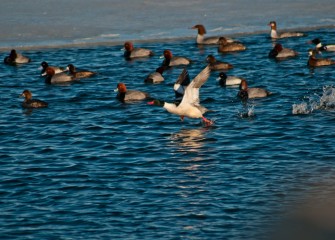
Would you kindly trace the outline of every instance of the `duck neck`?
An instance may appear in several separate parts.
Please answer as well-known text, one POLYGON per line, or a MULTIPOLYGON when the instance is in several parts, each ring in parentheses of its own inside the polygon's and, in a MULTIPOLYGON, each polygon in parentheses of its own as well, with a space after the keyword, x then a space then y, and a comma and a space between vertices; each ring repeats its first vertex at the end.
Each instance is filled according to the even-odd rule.
POLYGON ((117 99, 122 102, 125 102, 125 97, 126 93, 124 92, 119 92, 117 95, 117 99))
POLYGON ((223 78, 221 77, 219 81, 220 86, 222 87, 226 87, 226 82, 227 78, 223 78))
POLYGON ((198 34, 196 40, 197 43, 199 44, 203 43, 204 39, 204 35, 202 34, 198 34))
POLYGON ((127 50, 124 52, 124 56, 128 61, 130 59, 131 51, 127 50))
POLYGON ((162 66, 168 67, 170 64, 171 59, 169 58, 165 58, 162 64, 162 66))
POLYGON ((45 83, 47 84, 51 84, 52 75, 47 75, 45 78, 45 83))
POLYGON ((176 104, 172 103, 163 102, 162 100, 163 105, 163 109, 164 107, 168 112, 173 113, 174 113, 176 108, 177 108, 176 104))
POLYGON ((278 35, 276 29, 271 29, 270 36, 271 34, 271 38, 278 38, 278 35))

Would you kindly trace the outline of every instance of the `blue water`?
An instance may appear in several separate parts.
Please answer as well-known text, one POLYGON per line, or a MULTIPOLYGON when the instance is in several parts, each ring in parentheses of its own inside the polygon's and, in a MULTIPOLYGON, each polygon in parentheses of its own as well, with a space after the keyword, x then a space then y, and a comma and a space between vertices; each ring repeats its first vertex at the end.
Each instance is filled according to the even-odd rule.
MULTIPOLYGON (((266 228, 280 218, 279 211, 288 211, 290 205, 306 197, 310 191, 322 191, 322 186, 334 183, 335 140, 334 133, 335 110, 331 94, 326 108, 320 103, 334 83, 334 66, 311 69, 306 66, 308 45, 306 41, 321 36, 326 42, 335 39, 334 28, 308 31, 308 37, 282 40, 282 45, 299 51, 299 58, 278 62, 268 59, 267 55, 273 44, 265 33, 237 37, 249 48, 244 52, 224 55, 218 54, 215 46, 197 47, 192 40, 161 41, 138 44, 151 49, 156 53, 155 57, 130 62, 124 61, 121 45, 27 50, 22 53, 32 58, 32 62, 18 67, 0 65, 1 104, 0 131, 0 194, 1 198, 0 239, 260 239, 266 228), (199 120, 186 119, 182 123, 178 116, 170 114, 161 108, 148 105, 144 102, 124 104, 116 100, 114 90, 118 82, 125 82, 129 88, 150 92, 151 97, 173 102, 173 84, 183 68, 174 68, 164 73, 165 83, 150 85, 142 83, 145 77, 163 61, 159 57, 165 49, 171 49, 175 55, 182 55, 193 59, 194 63, 187 68, 192 79, 205 67, 205 59, 208 54, 214 54, 218 59, 232 63, 236 67, 227 74, 247 78, 250 86, 266 87, 273 95, 267 98, 250 101, 246 107, 235 98, 239 88, 221 88, 217 83, 218 72, 212 72, 209 80, 201 89, 202 104, 213 111, 207 114, 208 118, 216 120, 213 127, 204 127, 199 120), (41 61, 47 61, 51 64, 64 66, 73 62, 77 67, 99 72, 96 76, 76 83, 60 86, 46 85, 38 70, 41 61), (32 90, 33 97, 49 102, 48 108, 29 111, 21 108, 22 99, 18 98, 24 89, 32 90), (314 110, 294 115, 292 110, 304 104, 312 106, 314 110)), ((327 53, 322 56, 335 58, 335 54, 327 53)))

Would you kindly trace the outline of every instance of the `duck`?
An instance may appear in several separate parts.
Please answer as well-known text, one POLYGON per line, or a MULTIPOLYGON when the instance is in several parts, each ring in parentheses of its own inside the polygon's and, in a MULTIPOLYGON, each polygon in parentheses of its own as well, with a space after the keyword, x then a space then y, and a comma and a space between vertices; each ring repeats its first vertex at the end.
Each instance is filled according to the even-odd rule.
POLYGON ((135 101, 145 100, 151 97, 150 96, 148 93, 137 90, 127 90, 126 86, 123 82, 117 84, 117 88, 113 91, 117 92, 117 94, 116 98, 121 102, 126 103, 124 102, 135 101))
POLYGON ((53 66, 49 66, 49 64, 45 61, 44 60, 41 64, 42 69, 41 72, 41 76, 45 76, 46 74, 46 70, 48 67, 53 68, 56 74, 59 73, 64 72, 65 70, 64 68, 53 66))
POLYGON ((14 49, 12 49, 9 55, 4 58, 4 63, 10 65, 22 64, 31 62, 31 60, 30 58, 23 55, 19 53, 14 49))
POLYGON ((76 71, 76 67, 72 64, 68 64, 67 69, 68 70, 70 75, 74 77, 73 78, 77 79, 86 78, 90 77, 96 74, 97 73, 85 70, 81 71, 76 71))
POLYGON ((312 49, 309 49, 308 54, 309 52, 309 57, 307 65, 311 67, 316 67, 325 66, 334 65, 335 63, 335 61, 331 59, 327 58, 316 58, 317 51, 312 49))
POLYGON ((204 113, 208 112, 208 109, 200 105, 199 98, 199 91, 201 87, 208 79, 210 75, 211 71, 210 67, 206 66, 191 82, 185 89, 184 94, 182 100, 180 104, 170 103, 160 100, 155 99, 155 100, 148 102, 149 105, 153 105, 162 107, 166 109, 170 113, 174 114, 179 115, 183 122, 184 117, 193 118, 200 118, 206 126, 211 126, 214 122, 204 117, 204 113))
POLYGON ((45 83, 50 84, 56 84, 70 82, 75 80, 75 78, 71 75, 69 75, 63 72, 62 73, 58 73, 56 74, 54 69, 50 67, 47 67, 46 72, 45 83))
POLYGON ((162 58, 163 57, 164 57, 164 61, 162 62, 162 66, 170 67, 172 66, 185 65, 189 65, 191 62, 191 60, 185 57, 173 56, 171 50, 164 50, 162 58))
POLYGON ((160 66, 162 67, 158 67, 155 71, 156 72, 151 73, 145 78, 144 82, 147 83, 154 83, 152 84, 163 82, 164 80, 163 73, 166 68, 165 66, 160 66))
POLYGON ((208 55, 206 59, 207 62, 212 71, 223 70, 228 70, 233 68, 233 65, 229 63, 225 62, 217 61, 215 57, 212 55, 208 55))
POLYGON ((277 25, 276 21, 269 21, 271 22, 267 25, 271 27, 270 37, 273 39, 277 39, 293 37, 301 37, 305 36, 305 34, 300 32, 287 32, 279 34, 277 32, 277 25))
POLYGON ((178 106, 182 100, 185 92, 186 87, 190 84, 190 77, 187 69, 185 67, 178 77, 174 84, 174 87, 173 87, 175 94, 175 99, 174 104, 178 106))
POLYGON ((329 45, 324 45, 322 44, 320 39, 318 38, 316 38, 308 42, 310 44, 314 44, 315 46, 315 50, 319 51, 317 52, 328 51, 335 51, 335 44, 329 45))
POLYGON ((230 86, 239 85, 243 79, 235 76, 227 76, 224 72, 220 72, 219 75, 219 77, 215 80, 218 80, 219 85, 222 87, 230 86))
POLYGON ((124 48, 125 52, 124 53, 124 57, 129 60, 134 58, 149 57, 154 55, 153 51, 149 50, 150 49, 140 48, 134 48, 134 46, 132 42, 127 41, 127 42, 124 43, 124 48))
POLYGON ((219 40, 218 52, 229 52, 242 51, 246 50, 246 48, 242 43, 234 42, 228 42, 228 40, 224 37, 220 37, 219 40))
POLYGON ((246 80, 244 78, 241 82, 239 87, 240 91, 239 91, 237 96, 243 101, 245 101, 249 99, 258 98, 263 98, 268 96, 272 94, 272 93, 262 88, 248 88, 248 85, 246 80))
POLYGON ((36 99, 32 99, 32 93, 28 90, 24 90, 20 96, 25 98, 23 102, 22 103, 22 107, 27 108, 39 108, 48 107, 48 103, 47 102, 36 99))
MULTIPOLYGON (((217 45, 219 42, 219 38, 221 38, 216 36, 210 37, 205 38, 206 30, 203 24, 198 24, 194 26, 190 29, 196 29, 198 30, 197 39, 196 37, 196 42, 197 44, 210 45, 217 45)), ((233 42, 234 40, 230 38, 228 38, 226 39, 230 42, 233 42)))
POLYGON ((278 43, 277 42, 271 51, 270 51, 268 55, 270 58, 274 58, 278 60, 283 60, 289 58, 298 56, 298 53, 295 51, 291 49, 287 48, 283 48, 282 44, 278 43))

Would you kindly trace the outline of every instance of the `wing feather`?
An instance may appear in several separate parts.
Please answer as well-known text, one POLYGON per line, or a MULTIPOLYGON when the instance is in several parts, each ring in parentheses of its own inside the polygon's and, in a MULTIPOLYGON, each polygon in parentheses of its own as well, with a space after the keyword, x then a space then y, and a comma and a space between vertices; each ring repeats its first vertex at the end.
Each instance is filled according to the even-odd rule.
POLYGON ((202 85, 207 81, 210 75, 211 71, 209 66, 208 66, 202 70, 192 81, 187 87, 185 90, 184 96, 180 105, 185 104, 199 105, 199 90, 202 85))

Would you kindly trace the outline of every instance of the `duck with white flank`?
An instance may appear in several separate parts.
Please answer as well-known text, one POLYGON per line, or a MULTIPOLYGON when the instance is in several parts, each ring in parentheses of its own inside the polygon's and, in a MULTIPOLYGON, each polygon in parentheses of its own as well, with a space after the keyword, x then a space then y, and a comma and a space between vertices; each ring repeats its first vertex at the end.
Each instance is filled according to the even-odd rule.
POLYGON ((23 55, 19 53, 17 53, 15 49, 12 49, 9 55, 4 58, 4 63, 10 65, 22 64, 31 62, 31 60, 30 58, 23 55))
POLYGON ((243 79, 240 84, 240 90, 237 96, 243 101, 247 101, 248 99, 257 98, 261 98, 266 97, 272 94, 272 93, 262 88, 248 88, 248 86, 247 81, 243 79))
POLYGON ((173 66, 183 65, 187 65, 191 63, 191 60, 185 57, 173 56, 171 50, 164 50, 163 54, 164 55, 160 57, 165 59, 164 60, 162 63, 162 66, 170 67, 173 66))
POLYGON ((136 48, 134 47, 132 42, 127 41, 127 42, 124 43, 124 48, 125 52, 124 53, 124 57, 128 60, 135 58, 148 57, 153 56, 154 54, 151 50, 143 48, 136 48))
MULTIPOLYGON (((194 26, 193 25, 192 29, 196 29, 198 30, 197 39, 196 37, 196 42, 197 44, 210 45, 217 45, 219 42, 219 38, 221 38, 216 36, 210 37, 205 38, 206 30, 204 26, 200 24, 198 24, 194 26)), ((227 41, 232 42, 233 42, 233 39, 227 38, 227 41)))
POLYGON ((307 43, 314 44, 315 46, 315 50, 319 51, 317 52, 328 51, 335 51, 335 44, 328 45, 324 45, 322 44, 320 39, 318 38, 316 38, 312 40, 307 43))
POLYGON ((220 86, 223 87, 230 86, 239 85, 243 79, 239 77, 233 76, 227 76, 224 72, 220 72, 219 75, 219 77, 217 79, 220 86))
POLYGON ((201 107, 199 100, 199 90, 202 85, 208 80, 211 71, 209 66, 208 66, 200 72, 185 89, 185 92, 181 102, 179 105, 172 103, 168 103, 164 101, 156 100, 147 103, 150 105, 155 105, 160 106, 164 108, 169 112, 173 114, 179 115, 182 121, 184 117, 195 118, 201 118, 206 125, 206 126, 210 126, 214 122, 206 118, 202 115, 209 110, 202 106, 201 107))
POLYGON ((287 48, 283 48, 283 46, 281 44, 277 43, 278 44, 275 44, 274 48, 270 51, 268 56, 271 58, 274 58, 278 60, 283 60, 289 58, 298 56, 298 53, 295 51, 291 49, 287 48))
POLYGON ((47 107, 48 105, 48 103, 37 99, 32 99, 32 93, 28 90, 24 90, 20 96, 20 97, 24 97, 25 99, 22 103, 22 107, 27 108, 40 108, 47 107))
POLYGON ((246 48, 242 43, 234 42, 228 42, 228 40, 224 37, 220 37, 219 42, 218 52, 231 52, 242 51, 246 50, 246 48))
POLYGON ((335 61, 331 59, 327 58, 318 58, 316 57, 317 51, 312 49, 310 49, 308 53, 309 53, 309 57, 307 65, 311 67, 317 67, 333 65, 335 64, 335 61))
POLYGON ((291 37, 302 37, 306 35, 304 33, 296 32, 290 32, 280 33, 282 34, 277 33, 277 25, 275 21, 271 21, 268 25, 272 28, 271 29, 270 35, 272 39, 288 38, 291 37))
POLYGON ((219 70, 225 70, 232 69, 233 67, 233 65, 229 63, 225 62, 217 61, 215 57, 212 55, 208 55, 206 59, 207 63, 208 63, 210 68, 214 71, 219 70))
POLYGON ((118 93, 117 94, 116 98, 123 103, 131 101, 139 101, 147 99, 150 97, 148 93, 136 90, 127 90, 126 85, 123 83, 119 83, 118 82, 117 87, 114 91, 118 93))

